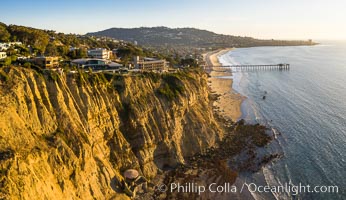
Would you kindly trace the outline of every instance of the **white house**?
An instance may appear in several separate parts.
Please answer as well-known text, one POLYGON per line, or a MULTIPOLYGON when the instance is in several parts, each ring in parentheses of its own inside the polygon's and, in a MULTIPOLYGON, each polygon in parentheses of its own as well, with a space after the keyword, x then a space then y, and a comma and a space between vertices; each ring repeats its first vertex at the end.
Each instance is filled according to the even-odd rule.
POLYGON ((0 50, 7 50, 9 48, 7 43, 0 43, 0 50))
POLYGON ((0 43, 0 50, 6 50, 10 47, 16 45, 20 46, 23 44, 20 42, 9 42, 7 43, 0 43))
POLYGON ((6 52, 0 52, 0 60, 2 60, 6 58, 7 56, 6 52))
POLYGON ((90 49, 87 51, 88 57, 102 59, 110 59, 112 52, 113 51, 108 51, 107 49, 103 48, 96 48, 94 49, 90 49))

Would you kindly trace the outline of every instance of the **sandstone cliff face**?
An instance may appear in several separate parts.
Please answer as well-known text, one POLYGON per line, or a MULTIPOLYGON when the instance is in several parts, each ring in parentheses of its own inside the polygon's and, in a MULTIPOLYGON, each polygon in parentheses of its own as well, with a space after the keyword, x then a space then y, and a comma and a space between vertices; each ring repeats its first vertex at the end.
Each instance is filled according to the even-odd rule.
POLYGON ((149 179, 155 177, 159 169, 173 167, 178 163, 184 162, 184 158, 207 147, 213 146, 222 137, 222 133, 214 119, 209 103, 206 79, 206 75, 199 73, 185 73, 162 76, 151 74, 133 77, 126 77, 97 74, 78 74, 60 75, 50 72, 36 72, 35 70, 13 67, 0 70, 0 198, 11 199, 106 199, 127 197, 112 190, 112 179, 121 179, 121 173, 128 168, 137 168, 149 179))

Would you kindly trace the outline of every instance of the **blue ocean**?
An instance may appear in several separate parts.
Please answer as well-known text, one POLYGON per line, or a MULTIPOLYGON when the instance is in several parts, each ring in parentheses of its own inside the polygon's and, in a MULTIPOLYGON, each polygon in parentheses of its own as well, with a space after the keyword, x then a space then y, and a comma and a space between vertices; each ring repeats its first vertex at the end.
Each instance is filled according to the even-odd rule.
POLYGON ((283 153, 282 158, 266 166, 258 173, 244 176, 245 181, 265 185, 282 185, 286 184, 310 186, 312 191, 316 185, 318 191, 294 193, 290 192, 252 193, 253 199, 346 199, 346 63, 346 42, 322 41, 319 45, 313 46, 281 47, 265 47, 241 48, 233 50, 220 57, 220 61, 225 65, 246 64, 267 64, 290 63, 290 70, 245 70, 233 69, 233 89, 248 98, 242 104, 243 117, 247 122, 264 124, 272 129, 275 134, 275 139, 268 151, 283 153), (338 190, 333 192, 327 186, 337 186, 338 190))

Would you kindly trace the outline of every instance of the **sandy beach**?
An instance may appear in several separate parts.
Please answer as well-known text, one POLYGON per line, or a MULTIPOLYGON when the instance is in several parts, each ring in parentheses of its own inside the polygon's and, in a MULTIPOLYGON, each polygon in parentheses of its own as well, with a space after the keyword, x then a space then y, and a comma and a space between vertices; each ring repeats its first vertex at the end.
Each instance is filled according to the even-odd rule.
MULTIPOLYGON (((212 94, 216 94, 218 96, 217 100, 213 102, 213 107, 223 118, 228 119, 235 121, 239 120, 242 114, 241 109, 241 105, 243 101, 246 97, 240 94, 233 90, 232 86, 233 82, 232 75, 231 71, 222 69, 215 67, 223 65, 219 61, 219 57, 228 52, 232 50, 232 48, 228 48, 207 53, 203 55, 207 65, 210 68, 205 70, 210 74, 210 77, 208 83, 210 87, 212 94)), ((218 196, 219 199, 254 199, 250 192, 246 189, 241 193, 229 193, 221 198, 218 196)), ((246 181, 240 178, 238 176, 233 184, 233 185, 240 189, 245 182, 246 181)))
POLYGON ((227 119, 231 119, 232 121, 236 121, 242 116, 241 109, 241 104, 245 97, 235 92, 232 88, 233 79, 231 78, 232 74, 229 70, 223 70, 214 68, 221 65, 219 61, 219 57, 233 49, 231 48, 224 49, 215 51, 207 53, 204 55, 208 68, 206 70, 211 76, 208 82, 212 93, 218 96, 217 100, 213 104, 214 109, 219 112, 220 115, 227 119))

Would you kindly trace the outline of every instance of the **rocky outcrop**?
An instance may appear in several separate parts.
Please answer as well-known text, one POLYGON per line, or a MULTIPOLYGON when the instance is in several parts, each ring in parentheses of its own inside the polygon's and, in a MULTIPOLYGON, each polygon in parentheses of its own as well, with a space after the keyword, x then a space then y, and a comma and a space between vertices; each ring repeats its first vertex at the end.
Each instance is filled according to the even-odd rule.
POLYGON ((166 75, 148 74, 133 76, 119 76, 107 74, 90 74, 82 73, 63 75, 48 71, 44 72, 14 67, 0 69, 0 189, 0 198, 9 199, 98 199, 125 198, 126 196, 115 191, 112 185, 114 179, 121 179, 121 173, 128 168, 136 168, 149 179, 154 178, 160 169, 175 167, 178 163, 185 163, 185 158, 208 147, 214 146, 222 137, 222 132, 215 121, 209 102, 206 75, 201 72, 184 72, 166 75))

